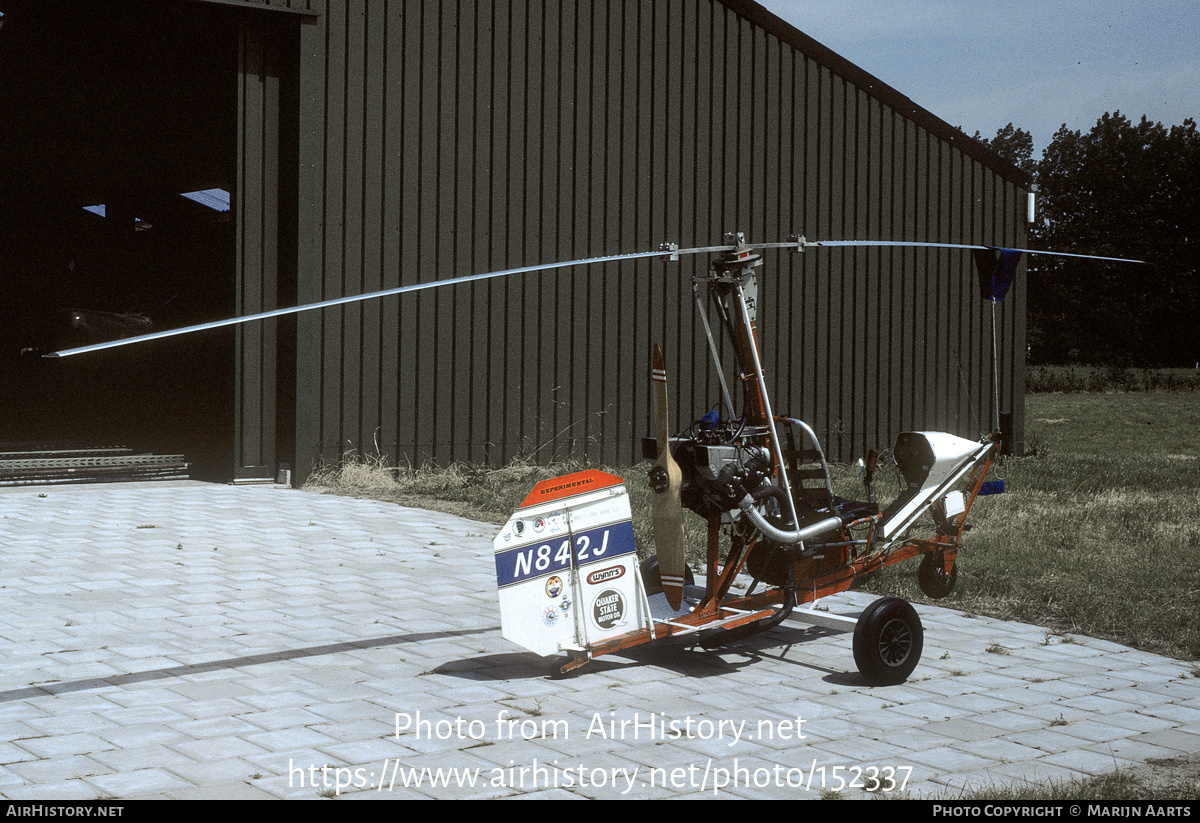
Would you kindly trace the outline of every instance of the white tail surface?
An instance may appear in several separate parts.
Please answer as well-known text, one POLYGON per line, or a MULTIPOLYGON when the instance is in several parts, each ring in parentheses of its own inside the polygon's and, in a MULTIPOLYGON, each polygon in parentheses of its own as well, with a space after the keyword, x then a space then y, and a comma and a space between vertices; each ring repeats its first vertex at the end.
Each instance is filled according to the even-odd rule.
POLYGON ((620 477, 593 470, 540 482, 495 538, 494 547, 503 637, 544 657, 570 649, 585 649, 591 643, 653 626, 639 574, 628 494, 620 477))

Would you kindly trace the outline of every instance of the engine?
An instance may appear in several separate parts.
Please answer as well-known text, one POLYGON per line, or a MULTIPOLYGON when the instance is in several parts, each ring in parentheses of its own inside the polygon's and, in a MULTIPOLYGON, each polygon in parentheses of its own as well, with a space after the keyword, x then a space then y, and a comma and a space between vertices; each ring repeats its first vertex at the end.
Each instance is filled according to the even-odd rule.
MULTIPOLYGON (((754 494, 771 474, 770 451, 763 445, 768 435, 766 429, 746 426, 740 421, 720 421, 707 417, 696 423, 683 435, 671 439, 672 455, 681 468, 683 479, 681 499, 684 506, 704 518, 716 513, 723 514, 738 512, 739 502, 748 494, 754 494)), ((646 437, 643 441, 643 455, 649 459, 657 457, 657 441, 646 437)), ((656 477, 653 471, 649 480, 656 491, 665 487, 665 477, 656 477)))

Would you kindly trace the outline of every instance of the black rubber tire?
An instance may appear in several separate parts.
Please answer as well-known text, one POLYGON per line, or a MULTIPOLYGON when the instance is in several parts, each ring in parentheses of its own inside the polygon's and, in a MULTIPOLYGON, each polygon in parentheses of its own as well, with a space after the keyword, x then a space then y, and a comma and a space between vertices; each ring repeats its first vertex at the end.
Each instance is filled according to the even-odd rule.
POLYGON ((923 647, 923 627, 915 610, 907 601, 893 597, 878 599, 870 604, 858 619, 853 638, 853 656, 860 672, 871 685, 894 685, 904 682, 912 673, 919 661, 923 647))
POLYGON ((957 565, 955 565, 947 575, 939 566, 933 554, 925 554, 922 559, 918 572, 918 583, 921 590, 926 596, 935 599, 940 599, 949 595, 954 589, 957 579, 957 565))
MULTIPOLYGON (((640 573, 646 593, 662 590, 662 586, 657 555, 656 554, 649 557, 640 563, 640 573)), ((685 585, 694 585, 694 575, 689 565, 685 565, 685 585)))

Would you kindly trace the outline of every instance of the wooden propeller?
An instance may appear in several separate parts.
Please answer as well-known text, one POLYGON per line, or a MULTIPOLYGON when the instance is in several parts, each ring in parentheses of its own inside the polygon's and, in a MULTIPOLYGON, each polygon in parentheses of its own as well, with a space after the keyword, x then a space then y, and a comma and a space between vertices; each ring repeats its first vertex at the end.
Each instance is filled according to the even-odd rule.
POLYGON ((685 570, 686 566, 681 496, 682 471, 671 455, 669 440, 668 405, 668 391, 664 358, 660 346, 656 343, 654 347, 651 377, 654 424, 657 443, 657 458, 652 474, 653 496, 653 531, 664 592, 671 607, 678 610, 682 603, 685 570))

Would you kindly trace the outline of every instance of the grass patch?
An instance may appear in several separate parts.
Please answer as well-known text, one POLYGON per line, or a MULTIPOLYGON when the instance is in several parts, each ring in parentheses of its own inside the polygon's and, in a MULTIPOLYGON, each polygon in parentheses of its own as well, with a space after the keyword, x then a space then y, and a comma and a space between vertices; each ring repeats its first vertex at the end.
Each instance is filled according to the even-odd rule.
POLYGON ((1183 774, 1165 779, 1155 779, 1141 769, 1124 769, 1085 780, 1051 781, 1043 785, 1018 783, 1007 785, 990 785, 973 788, 951 799, 957 800, 1020 801, 1169 801, 1174 800, 1195 801, 1200 794, 1195 779, 1183 774))
MULTIPOLYGON (((1200 659, 1200 617, 1195 606, 1200 595, 1200 566, 1194 561, 1200 548, 1200 448, 1193 435, 1200 423, 1200 398, 1187 394, 1039 394, 1026 397, 1026 430, 1038 446, 1034 456, 1012 459, 993 471, 1008 481, 1005 495, 980 499, 972 511, 973 530, 965 537, 956 591, 941 604, 981 614, 1045 626, 1060 635, 1068 632, 1113 640, 1124 645, 1187 660, 1200 659)), ((870 591, 924 600, 908 567, 904 564, 884 570, 865 585, 870 591)))
POLYGON ((1200 371, 1193 369, 1137 369, 1118 366, 1044 365, 1028 367, 1026 374, 1026 392, 1031 393, 1060 392, 1100 392, 1104 393, 1123 392, 1200 392, 1200 371))

